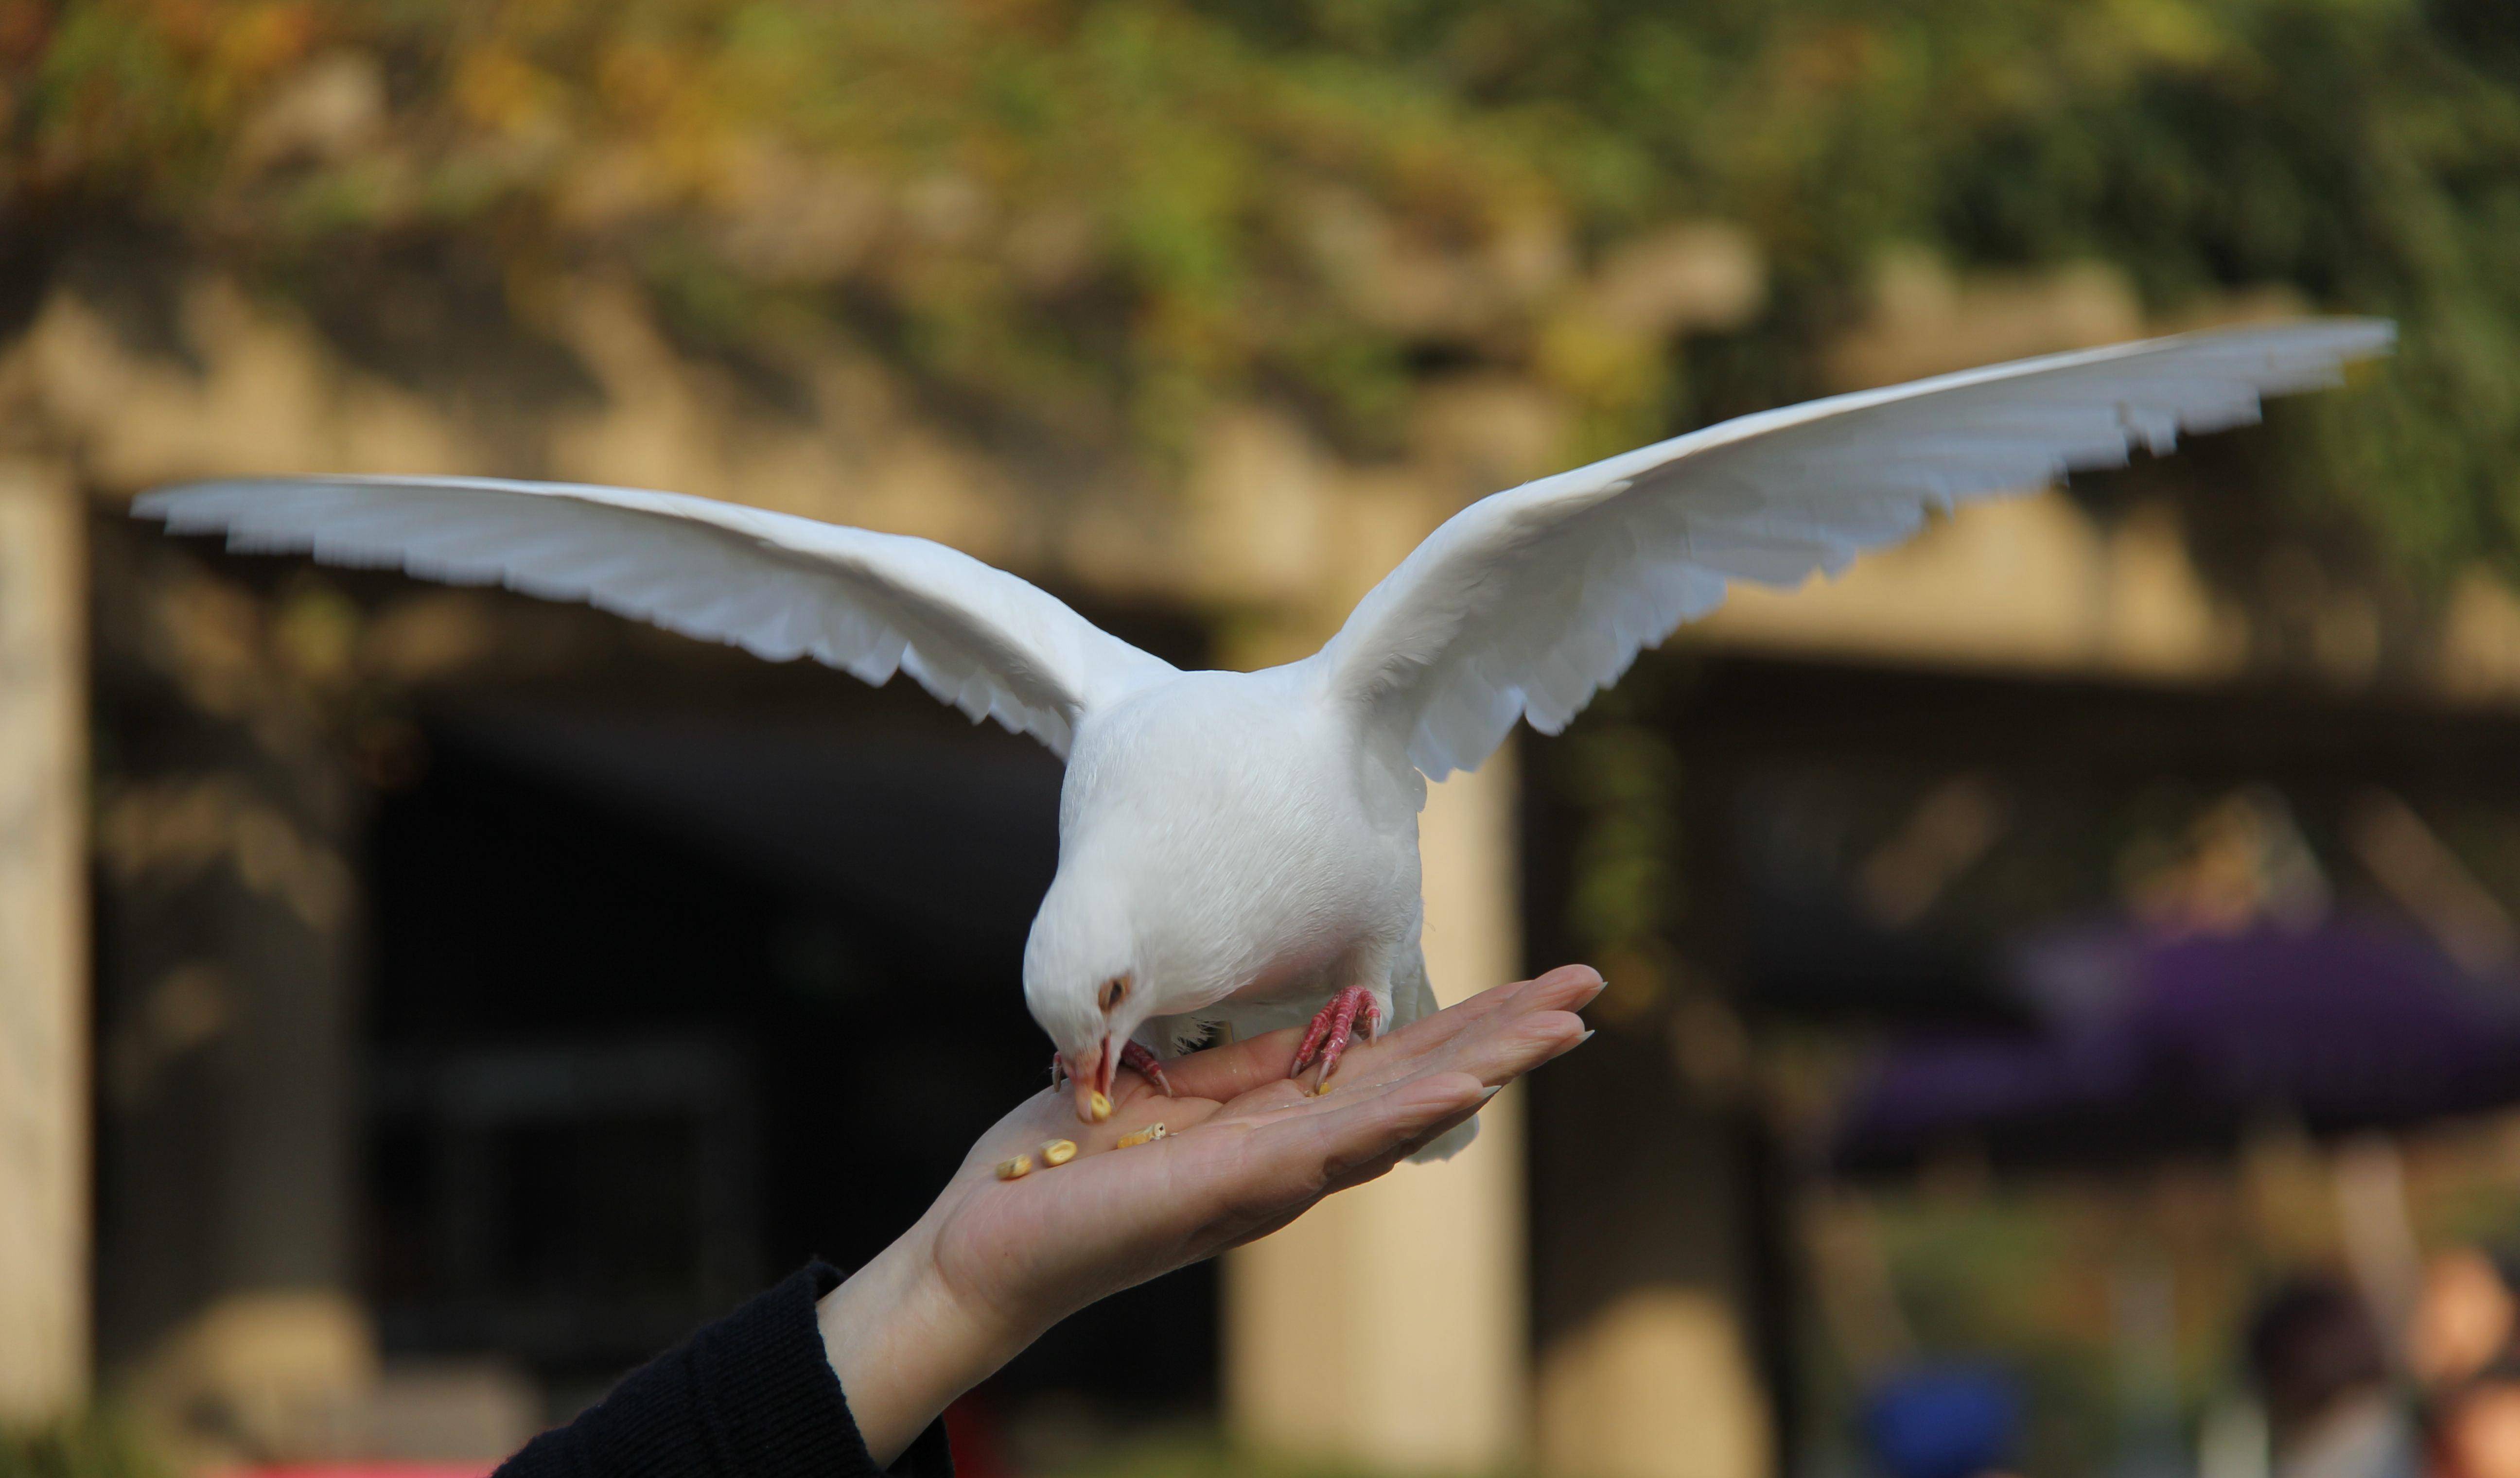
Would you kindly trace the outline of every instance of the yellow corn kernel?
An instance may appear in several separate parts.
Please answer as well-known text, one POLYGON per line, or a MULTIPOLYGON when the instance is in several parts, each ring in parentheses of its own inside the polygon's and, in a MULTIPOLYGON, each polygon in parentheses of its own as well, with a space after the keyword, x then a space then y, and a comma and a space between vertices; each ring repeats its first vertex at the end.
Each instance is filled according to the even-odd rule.
POLYGON ((1089 1100, 1089 1116, 1092 1122, 1099 1123, 1107 1121, 1113 1112, 1113 1104, 1109 1097, 1101 1092, 1095 1092, 1089 1100))
POLYGON ((1158 1122, 1124 1135, 1118 1140, 1116 1147, 1123 1148, 1132 1147, 1165 1138, 1168 1132, 1165 1125, 1158 1122))
POLYGON ((996 1168, 996 1177, 1002 1181, 1010 1181, 1021 1178, 1029 1174, 1033 1167, 1032 1157, 1027 1154, 1018 1154, 999 1163, 996 1168))
POLYGON ((1065 1164, 1077 1154, 1078 1147, 1074 1142, 1062 1138, 1046 1142, 1042 1149, 1041 1158, 1045 1166, 1056 1167, 1065 1164))

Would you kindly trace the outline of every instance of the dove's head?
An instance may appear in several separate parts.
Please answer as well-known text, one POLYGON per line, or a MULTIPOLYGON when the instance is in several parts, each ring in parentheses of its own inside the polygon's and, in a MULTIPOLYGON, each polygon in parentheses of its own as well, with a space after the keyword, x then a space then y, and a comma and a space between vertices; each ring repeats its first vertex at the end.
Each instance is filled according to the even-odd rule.
POLYGON ((1025 994, 1031 1013, 1053 1040, 1075 1090, 1080 1117, 1090 1119, 1093 1097, 1109 1094, 1121 1052, 1138 1026, 1153 1013, 1154 1003, 1140 970, 1136 939, 1124 899, 1106 878, 1061 869, 1035 918, 1022 963, 1025 994))

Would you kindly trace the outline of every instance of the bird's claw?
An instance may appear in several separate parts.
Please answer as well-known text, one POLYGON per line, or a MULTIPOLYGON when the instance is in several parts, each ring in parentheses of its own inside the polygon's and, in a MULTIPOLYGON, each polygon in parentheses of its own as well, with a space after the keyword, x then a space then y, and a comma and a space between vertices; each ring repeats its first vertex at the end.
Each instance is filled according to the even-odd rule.
MULTIPOLYGON (((1138 1072, 1158 1092, 1167 1097, 1175 1096, 1160 1059, 1150 1049, 1133 1041, 1123 1047, 1120 1056, 1120 1065, 1138 1072)), ((1054 1090, 1064 1084, 1067 1076, 1064 1057, 1055 1052, 1051 1066, 1054 1090)))
POLYGON ((1173 1090, 1158 1058, 1151 1050, 1132 1040, 1123 1047, 1120 1060, 1122 1065, 1138 1072, 1157 1091, 1167 1097, 1174 1097, 1173 1090))
POLYGON ((1330 1076, 1353 1037, 1360 1034, 1369 1041, 1377 1034, 1382 1012, 1372 993, 1365 987, 1351 986, 1335 994, 1316 1014, 1300 1044, 1287 1075, 1298 1078, 1318 1054, 1320 1069, 1310 1093, 1316 1096, 1325 1093, 1330 1076))

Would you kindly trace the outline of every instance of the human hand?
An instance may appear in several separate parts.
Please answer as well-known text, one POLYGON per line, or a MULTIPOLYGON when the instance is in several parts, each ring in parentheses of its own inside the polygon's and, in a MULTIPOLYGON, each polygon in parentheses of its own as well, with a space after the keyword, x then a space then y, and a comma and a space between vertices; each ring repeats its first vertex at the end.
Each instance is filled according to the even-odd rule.
POLYGON ((1132 1072, 1117 1080, 1114 1115, 1101 1126, 1079 1125, 1067 1096, 1048 1089, 1025 1100, 982 1137, 931 1207, 911 1230, 819 1304, 825 1347, 877 1464, 888 1464, 946 1404, 1024 1348, 1060 1318, 1107 1295, 1277 1230, 1330 1192, 1369 1181, 1467 1117, 1510 1080, 1578 1045, 1588 1033, 1574 1012, 1600 991, 1598 974, 1569 965, 1531 981, 1497 987, 1350 1051, 1320 1097, 1285 1076, 1299 1033, 1292 1029, 1192 1053, 1165 1065, 1175 1096, 1165 1097, 1132 1072), (1078 1143, 1076 1159, 1056 1168, 1041 1165, 1041 1146, 1059 1138, 1078 1143), (994 1167, 1018 1152, 1035 1157, 1031 1175, 1001 1182, 994 1167), (1122 1136, 1159 1122, 1167 1137, 1123 1150, 1122 1136))

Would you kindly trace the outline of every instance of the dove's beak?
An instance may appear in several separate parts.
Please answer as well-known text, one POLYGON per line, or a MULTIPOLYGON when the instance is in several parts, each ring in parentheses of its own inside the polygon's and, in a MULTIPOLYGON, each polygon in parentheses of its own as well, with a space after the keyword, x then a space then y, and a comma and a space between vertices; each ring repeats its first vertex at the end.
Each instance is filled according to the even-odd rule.
POLYGON ((1078 1117, 1087 1123, 1101 1123, 1111 1114, 1110 1093, 1116 1069, 1118 1054, 1106 1041, 1069 1058, 1066 1065, 1074 1089, 1078 1117))

